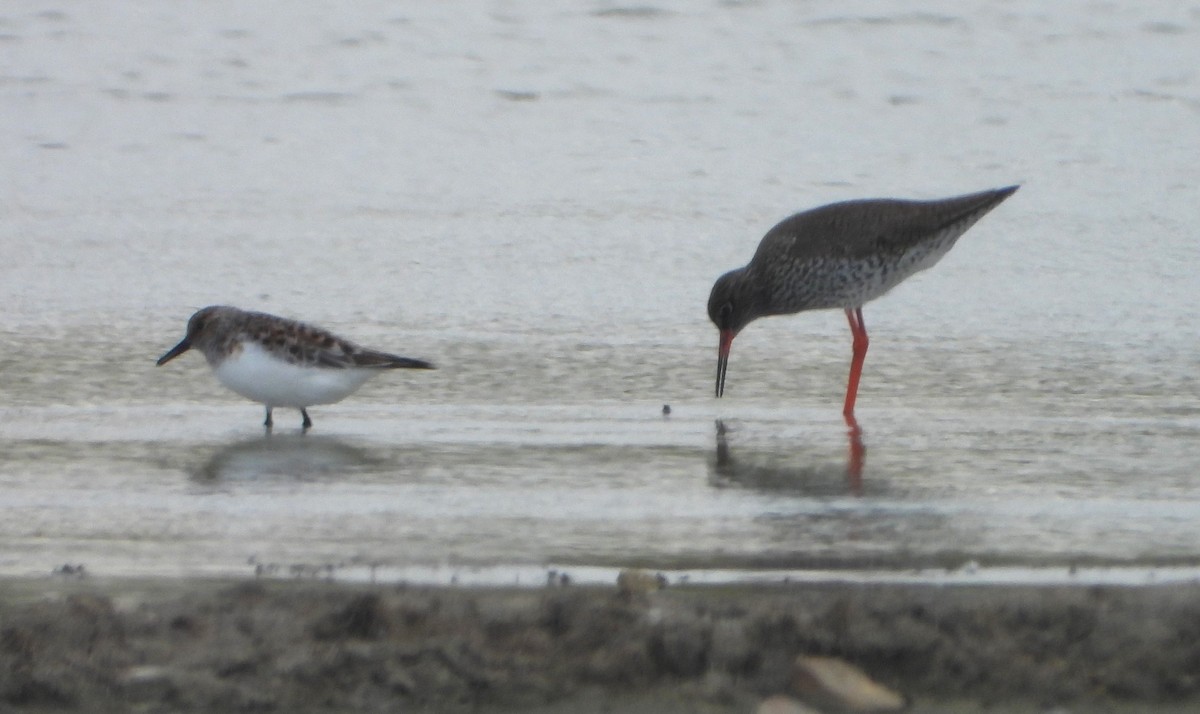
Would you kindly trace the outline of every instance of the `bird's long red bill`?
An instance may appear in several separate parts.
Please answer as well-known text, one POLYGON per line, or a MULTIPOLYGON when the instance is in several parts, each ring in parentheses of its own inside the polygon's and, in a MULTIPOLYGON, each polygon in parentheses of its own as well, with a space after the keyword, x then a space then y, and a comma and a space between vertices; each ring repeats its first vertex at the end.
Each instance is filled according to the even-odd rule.
POLYGON ((715 393, 718 398, 723 397, 724 386, 728 363, 729 355, 734 334, 733 330, 723 328, 720 332, 716 385, 715 393))

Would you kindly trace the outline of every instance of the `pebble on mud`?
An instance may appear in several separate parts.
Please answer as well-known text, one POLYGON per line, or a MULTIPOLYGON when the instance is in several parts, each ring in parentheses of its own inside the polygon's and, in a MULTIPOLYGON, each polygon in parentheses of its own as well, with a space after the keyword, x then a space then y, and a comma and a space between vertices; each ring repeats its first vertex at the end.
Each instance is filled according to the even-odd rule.
POLYGON ((167 668, 154 665, 137 665, 130 668, 116 681, 130 701, 138 702, 151 701, 165 701, 174 695, 175 685, 170 672, 167 668))
POLYGON ((381 598, 376 594, 362 594, 350 600, 346 605, 318 620, 312 627, 314 637, 319 640, 330 640, 349 637, 367 640, 378 639, 388 632, 390 625, 387 614, 381 603, 381 598))
POLYGON ((708 664, 707 655, 709 634, 700 620, 691 618, 678 618, 660 624, 649 640, 649 652, 652 660, 661 670, 674 676, 687 677, 695 677, 705 673, 708 664))
POLYGON ((887 712, 898 711, 907 706, 904 697, 874 681, 858 668, 838 658, 800 655, 794 662, 793 675, 793 691, 806 701, 841 711, 860 712, 887 712))
POLYGON ((709 661, 713 667, 734 673, 741 674, 753 669, 757 659, 757 653, 743 623, 723 618, 713 624, 709 652, 709 661))
POLYGON ((667 585, 666 578, 661 573, 655 574, 639 569, 627 569, 621 571, 617 577, 617 585, 619 593, 625 597, 649 594, 663 589, 667 585))

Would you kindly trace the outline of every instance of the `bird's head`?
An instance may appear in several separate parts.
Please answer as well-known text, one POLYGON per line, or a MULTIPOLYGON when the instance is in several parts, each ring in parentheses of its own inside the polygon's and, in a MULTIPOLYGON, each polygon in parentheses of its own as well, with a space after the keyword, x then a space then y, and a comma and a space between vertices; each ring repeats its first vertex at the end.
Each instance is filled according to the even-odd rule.
POLYGON ((185 337, 174 347, 157 360, 156 365, 160 366, 179 356, 193 347, 203 350, 207 344, 209 338, 214 332, 214 328, 217 324, 230 309, 222 306, 209 306, 198 311, 189 319, 185 337))
POLYGON ((708 315, 720 332, 718 356, 718 368, 716 386, 716 397, 722 396, 730 349, 734 337, 750 322, 763 314, 760 308, 760 292, 755 282, 745 268, 731 271, 721 276, 713 286, 708 303, 708 315))

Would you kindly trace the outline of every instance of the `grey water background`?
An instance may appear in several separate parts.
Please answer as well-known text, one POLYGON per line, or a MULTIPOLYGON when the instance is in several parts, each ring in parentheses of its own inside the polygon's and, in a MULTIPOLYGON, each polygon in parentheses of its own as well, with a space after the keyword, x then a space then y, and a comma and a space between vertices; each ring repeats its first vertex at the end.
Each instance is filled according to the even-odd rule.
POLYGON ((61 3, 33 0, 0 8, 0 574, 39 574, 69 562, 102 574, 190 575, 329 565, 416 568, 643 565, 655 568, 910 568, 982 565, 1196 565, 1200 560, 1199 232, 1200 4, 1171 2, 964 2, 338 3, 61 3), (1023 188, 969 232, 943 262, 864 310, 872 341, 857 405, 867 451, 860 489, 847 480, 847 435, 840 413, 851 343, 843 314, 830 311, 756 322, 735 341, 725 399, 712 398, 717 336, 704 311, 712 280, 747 261, 765 230, 791 212, 837 200, 873 196, 938 197, 1013 183, 1023 188), (438 372, 382 375, 341 404, 312 409, 315 430, 301 437, 297 413, 279 410, 275 435, 263 436, 261 408, 222 389, 196 354, 155 369, 196 308, 217 302, 307 319, 370 346, 436 361, 438 372))

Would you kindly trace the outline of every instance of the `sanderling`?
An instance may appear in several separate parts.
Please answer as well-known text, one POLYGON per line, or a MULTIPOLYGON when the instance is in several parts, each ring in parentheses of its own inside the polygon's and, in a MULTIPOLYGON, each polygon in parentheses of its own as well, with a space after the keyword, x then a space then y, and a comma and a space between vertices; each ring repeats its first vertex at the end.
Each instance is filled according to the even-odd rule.
POLYGON ((317 327, 282 317, 225 306, 210 306, 197 311, 189 320, 185 338, 156 361, 160 366, 192 348, 200 349, 221 384, 242 396, 266 406, 265 426, 269 429, 273 426, 272 411, 274 407, 298 408, 303 416, 302 426, 306 431, 313 424, 306 410, 308 406, 335 403, 352 394, 379 370, 398 368, 434 369, 429 362, 366 349, 317 327))

